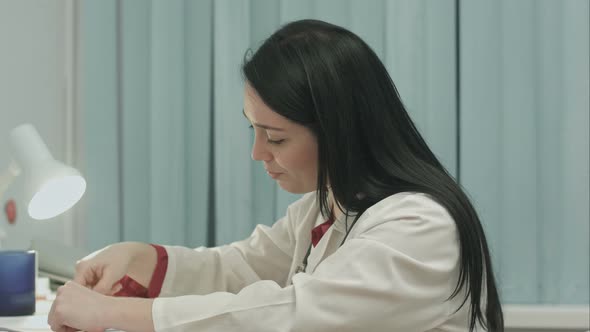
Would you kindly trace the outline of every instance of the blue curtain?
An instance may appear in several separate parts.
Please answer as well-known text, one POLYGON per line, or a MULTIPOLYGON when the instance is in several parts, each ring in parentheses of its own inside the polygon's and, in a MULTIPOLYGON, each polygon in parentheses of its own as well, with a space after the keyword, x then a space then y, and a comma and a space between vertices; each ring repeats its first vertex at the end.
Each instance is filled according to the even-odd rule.
POLYGON ((555 2, 384 0, 166 0, 88 0, 79 2, 79 120, 85 173, 89 183, 84 205, 86 213, 84 227, 79 229, 80 244, 92 249, 123 240, 194 246, 222 244, 247 237, 257 223, 272 224, 298 196, 283 192, 250 157, 252 137, 242 113, 243 89, 240 66, 247 48, 255 48, 283 23, 302 18, 318 18, 349 28, 369 43, 386 65, 410 113, 435 153, 472 195, 488 232, 504 299, 512 303, 588 303, 588 2, 574 0, 555 2))
POLYGON ((461 1, 461 76, 460 104, 461 124, 461 182, 472 194, 490 240, 504 300, 513 303, 589 303, 589 233, 589 150, 589 2, 577 0, 559 1, 543 0, 505 1, 461 1))

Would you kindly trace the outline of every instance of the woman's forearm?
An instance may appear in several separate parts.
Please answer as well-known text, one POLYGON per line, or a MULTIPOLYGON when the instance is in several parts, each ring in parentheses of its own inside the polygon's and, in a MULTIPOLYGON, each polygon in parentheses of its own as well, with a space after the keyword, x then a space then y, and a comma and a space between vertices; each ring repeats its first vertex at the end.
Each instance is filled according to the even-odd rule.
POLYGON ((154 327, 152 313, 152 309, 153 299, 133 298, 123 297, 119 298, 113 297, 113 305, 107 309, 105 320, 108 322, 109 327, 129 332, 154 332, 154 327))

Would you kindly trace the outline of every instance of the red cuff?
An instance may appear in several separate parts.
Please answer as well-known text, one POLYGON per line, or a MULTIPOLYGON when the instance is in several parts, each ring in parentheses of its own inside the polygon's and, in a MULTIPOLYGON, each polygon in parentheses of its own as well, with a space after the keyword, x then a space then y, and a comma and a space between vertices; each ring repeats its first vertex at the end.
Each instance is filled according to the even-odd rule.
POLYGON ((168 261, 168 257, 166 249, 163 246, 151 244, 156 249, 157 253, 157 263, 150 282, 147 295, 150 299, 159 296, 164 280, 167 271, 168 261))
POLYGON ((142 285, 127 275, 125 275, 119 282, 121 286, 120 290, 114 294, 114 296, 121 297, 134 297, 147 298, 148 294, 147 288, 142 285))
POLYGON ((133 279, 126 275, 119 281, 122 287, 118 292, 114 294, 115 296, 126 297, 155 298, 160 294, 161 289, 166 274, 168 262, 168 256, 165 248, 159 245, 150 244, 155 248, 157 253, 157 261, 148 289, 133 279))

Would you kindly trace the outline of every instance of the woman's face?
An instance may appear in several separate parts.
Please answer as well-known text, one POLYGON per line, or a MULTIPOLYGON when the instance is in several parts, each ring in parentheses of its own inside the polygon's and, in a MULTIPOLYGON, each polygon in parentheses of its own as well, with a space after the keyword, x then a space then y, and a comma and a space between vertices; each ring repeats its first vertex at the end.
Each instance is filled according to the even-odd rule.
POLYGON ((250 85, 246 82, 244 97, 244 114, 251 124, 254 132, 254 142, 251 155, 253 160, 262 161, 267 174, 278 182, 282 189, 292 193, 304 193, 315 191, 317 187, 317 172, 318 162, 316 137, 309 129, 286 118, 275 112, 266 105, 250 85))

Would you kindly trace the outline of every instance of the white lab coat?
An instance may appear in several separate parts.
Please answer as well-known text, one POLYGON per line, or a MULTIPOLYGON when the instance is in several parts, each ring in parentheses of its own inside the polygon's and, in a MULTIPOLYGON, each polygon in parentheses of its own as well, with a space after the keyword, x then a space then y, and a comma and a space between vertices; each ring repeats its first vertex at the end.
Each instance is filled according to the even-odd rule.
POLYGON ((468 324, 468 303, 456 313, 464 294, 447 301, 456 286, 459 268, 459 245, 455 222, 444 208, 426 195, 414 193, 402 193, 391 196, 369 208, 360 218, 341 247, 347 220, 337 220, 311 252, 306 273, 295 273, 310 245, 310 232, 313 227, 323 222, 315 193, 309 193, 291 205, 286 214, 271 227, 259 225, 248 239, 220 247, 191 249, 183 247, 165 246, 169 257, 168 268, 159 298, 155 299, 152 309, 155 331, 374 331, 466 331, 468 324))

